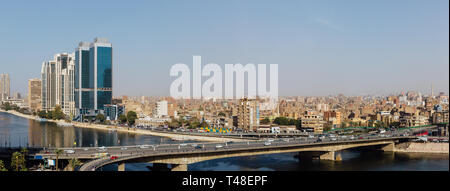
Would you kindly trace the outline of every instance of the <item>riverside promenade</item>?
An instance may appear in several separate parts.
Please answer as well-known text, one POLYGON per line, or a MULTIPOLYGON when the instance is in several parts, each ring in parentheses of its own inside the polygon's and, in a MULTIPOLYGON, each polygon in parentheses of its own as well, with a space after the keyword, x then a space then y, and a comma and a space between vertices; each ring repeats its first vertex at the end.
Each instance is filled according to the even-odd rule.
MULTIPOLYGON (((75 127, 84 128, 88 128, 109 131, 113 131, 131 133, 146 135, 158 136, 163 137, 167 137, 176 140, 193 140, 197 141, 220 142, 224 142, 233 141, 238 142, 251 140, 250 139, 236 138, 225 137, 213 136, 191 135, 174 133, 158 132, 147 130, 116 126, 112 125, 106 125, 87 123, 75 122, 71 122, 75 127)), ((16 116, 38 121, 38 117, 21 113, 16 111, 11 110, 7 111, 0 109, 0 112, 8 113, 16 116)), ((63 120, 53 120, 49 119, 46 121, 50 122, 68 124, 63 120)))

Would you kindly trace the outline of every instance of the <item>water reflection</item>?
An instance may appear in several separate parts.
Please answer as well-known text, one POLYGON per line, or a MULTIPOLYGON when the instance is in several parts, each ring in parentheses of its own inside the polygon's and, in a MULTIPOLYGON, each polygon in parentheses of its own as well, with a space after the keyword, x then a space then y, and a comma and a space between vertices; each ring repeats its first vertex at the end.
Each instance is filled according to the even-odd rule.
POLYGON ((58 126, 54 123, 44 122, 39 122, 34 120, 30 120, 15 116, 11 114, 0 112, 0 146, 7 147, 22 147, 26 146, 31 147, 86 147, 109 146, 122 146, 129 145, 152 144, 165 144, 177 142, 168 138, 145 135, 141 135, 130 133, 121 133, 112 131, 83 128, 73 127, 64 127, 58 126))

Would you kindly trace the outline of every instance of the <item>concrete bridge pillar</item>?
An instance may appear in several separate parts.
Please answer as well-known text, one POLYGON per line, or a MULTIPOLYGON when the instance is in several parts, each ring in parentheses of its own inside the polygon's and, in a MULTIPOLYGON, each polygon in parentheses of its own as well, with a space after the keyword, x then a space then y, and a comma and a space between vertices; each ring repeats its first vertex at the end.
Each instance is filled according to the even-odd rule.
POLYGON ((125 171, 125 163, 118 163, 118 171, 125 171))
POLYGON ((386 152, 394 152, 395 150, 395 143, 390 143, 390 144, 383 146, 381 149, 386 152))
POLYGON ((187 171, 187 165, 185 164, 172 164, 172 168, 171 171, 187 171))
POLYGON ((327 152, 326 152, 320 155, 320 160, 330 160, 335 161, 336 159, 335 155, 335 151, 329 151, 327 152))

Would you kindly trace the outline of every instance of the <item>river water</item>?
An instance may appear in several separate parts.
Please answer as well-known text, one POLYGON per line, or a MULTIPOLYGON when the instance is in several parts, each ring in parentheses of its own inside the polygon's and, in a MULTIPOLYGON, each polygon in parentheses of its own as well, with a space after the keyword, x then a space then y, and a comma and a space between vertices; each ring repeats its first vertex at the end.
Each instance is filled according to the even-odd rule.
MULTIPOLYGON (((449 158, 448 154, 393 153, 378 151, 368 151, 346 150, 341 152, 342 161, 323 161, 317 160, 309 161, 300 161, 294 157, 296 153, 273 154, 244 157, 237 157, 211 160, 188 165, 188 170, 193 171, 346 171, 350 170, 363 171, 449 171, 449 158)), ((85 128, 69 127, 60 127, 53 123, 44 123, 26 119, 9 114, 0 112, 0 147, 8 146, 9 147, 29 146, 50 147, 72 147, 76 142, 76 146, 107 146, 153 144, 158 144, 179 143, 168 138, 146 135, 140 135, 129 133, 123 133, 85 128)), ((126 171, 147 171, 152 164, 144 163, 130 163, 126 164, 126 171)), ((109 171, 117 170, 117 165, 112 164, 104 167, 100 170, 109 171)))

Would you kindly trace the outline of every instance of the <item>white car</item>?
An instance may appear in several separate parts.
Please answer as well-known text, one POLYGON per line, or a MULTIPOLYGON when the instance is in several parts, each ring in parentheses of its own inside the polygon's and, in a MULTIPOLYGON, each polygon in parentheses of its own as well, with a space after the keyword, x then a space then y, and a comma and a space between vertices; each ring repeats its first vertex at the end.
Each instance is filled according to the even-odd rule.
POLYGON ((314 138, 314 135, 309 135, 308 138, 314 138))
POLYGON ((105 151, 106 149, 106 147, 104 146, 100 147, 99 146, 98 150, 105 151))
POLYGON ((271 145, 271 143, 269 142, 265 142, 264 145, 267 146, 271 145))
POLYGON ((273 142, 275 140, 273 139, 268 139, 268 142, 273 142))
POLYGON ((222 148, 224 146, 220 145, 216 145, 216 148, 222 148))
POLYGON ((146 149, 150 147, 146 145, 142 145, 138 148, 142 149, 146 149))
POLYGON ((336 141, 337 139, 333 137, 334 138, 331 138, 332 141, 336 141))
POLYGON ((64 150, 65 153, 72 154, 76 152, 73 150, 64 150))
POLYGON ((183 143, 178 146, 186 146, 188 145, 183 143))
POLYGON ((82 149, 85 151, 86 151, 90 150, 87 148, 82 149))
POLYGON ((122 147, 121 150, 127 150, 127 147, 122 147))
POLYGON ((199 145, 195 144, 190 145, 193 147, 197 147, 199 145))
POLYGON ((350 136, 350 139, 353 140, 356 138, 354 136, 350 136))

